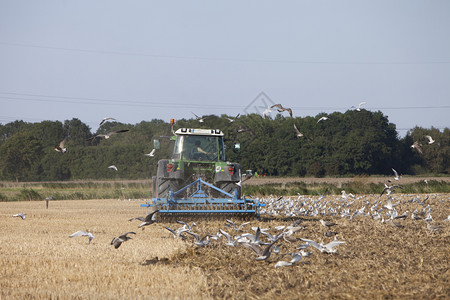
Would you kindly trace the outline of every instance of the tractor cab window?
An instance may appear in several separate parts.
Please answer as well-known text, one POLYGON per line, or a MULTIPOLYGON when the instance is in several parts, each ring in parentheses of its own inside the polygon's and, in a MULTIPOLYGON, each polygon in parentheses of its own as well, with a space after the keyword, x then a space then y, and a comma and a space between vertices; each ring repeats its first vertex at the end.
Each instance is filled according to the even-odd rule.
POLYGON ((225 158, 223 148, 223 141, 222 137, 212 136, 188 135, 178 135, 175 145, 173 158, 182 158, 187 160, 202 161, 215 161, 219 160, 224 161, 225 158))

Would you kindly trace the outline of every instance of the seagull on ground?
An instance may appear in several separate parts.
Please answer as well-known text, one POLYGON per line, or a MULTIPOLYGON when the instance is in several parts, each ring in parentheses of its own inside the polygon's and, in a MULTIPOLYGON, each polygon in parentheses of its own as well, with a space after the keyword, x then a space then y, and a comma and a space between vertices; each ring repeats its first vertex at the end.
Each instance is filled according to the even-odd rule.
POLYGON ((63 139, 64 140, 60 142, 59 145, 57 145, 54 147, 55 151, 59 152, 64 153, 67 151, 67 148, 65 148, 65 144, 68 138, 67 136, 63 139))
POLYGON ((95 237, 92 233, 84 231, 80 231, 82 230, 78 231, 74 233, 69 236, 70 238, 74 237, 83 236, 88 236, 89 240, 89 245, 94 237, 95 239, 95 237))
POLYGON ((134 232, 128 232, 116 237, 114 237, 110 244, 113 245, 114 245, 115 249, 119 248, 122 243, 132 238, 127 236, 129 234, 137 234, 134 232))
POLYGON ((90 141, 96 138, 99 138, 104 137, 105 139, 109 139, 112 135, 121 133, 130 131, 127 129, 123 129, 125 130, 119 130, 110 132, 106 134, 100 134, 87 139, 87 141, 90 141))
POLYGON ((100 126, 106 122, 106 121, 111 120, 116 121, 116 119, 111 117, 105 117, 107 118, 103 118, 99 125, 100 126))
POLYGON ((118 171, 118 168, 114 165, 108 166, 109 169, 114 169, 112 170, 118 171))
POLYGON ((322 226, 330 228, 331 227, 337 225, 337 223, 329 222, 331 221, 326 221, 322 219, 320 219, 320 224, 321 222, 322 226))
POLYGON ((443 226, 437 225, 433 225, 427 222, 427 229, 431 232, 435 232, 439 231, 442 227, 443 226))
POLYGON ((427 135, 424 136, 428 139, 428 144, 433 144, 435 141, 431 136, 427 135))
POLYGON ((296 135, 297 138, 305 136, 298 130, 298 129, 294 123, 294 126, 293 124, 296 135))
POLYGON ((19 217, 23 219, 21 220, 25 220, 26 216, 26 214, 24 213, 20 213, 18 214, 14 214, 13 217, 19 217))
POLYGON ((137 227, 139 228, 150 225, 156 222, 156 216, 155 214, 160 210, 155 210, 146 216, 143 222, 137 227))
POLYGON ((324 116, 320 118, 319 118, 317 122, 318 124, 320 121, 324 121, 329 119, 330 118, 324 116))
POLYGON ((146 154, 143 154, 150 157, 153 157, 155 154, 156 149, 153 149, 150 153, 146 154))
POLYGON ((293 117, 292 109, 290 108, 285 108, 280 104, 275 104, 270 107, 271 109, 277 107, 278 112, 281 112, 279 113, 286 111, 289 113, 290 117, 293 117))

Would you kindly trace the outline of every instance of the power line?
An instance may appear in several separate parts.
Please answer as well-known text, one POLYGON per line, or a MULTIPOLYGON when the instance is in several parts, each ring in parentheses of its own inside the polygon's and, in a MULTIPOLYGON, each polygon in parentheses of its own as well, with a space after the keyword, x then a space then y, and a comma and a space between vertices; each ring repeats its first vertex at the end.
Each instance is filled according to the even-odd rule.
POLYGON ((230 58, 209 57, 199 56, 187 56, 167 55, 132 52, 127 52, 108 50, 98 50, 75 48, 59 47, 39 45, 16 43, 0 42, 0 45, 18 47, 66 51, 87 53, 117 55, 126 56, 147 57, 165 59, 201 60, 210 61, 240 62, 257 63, 271 63, 294 64, 318 64, 325 65, 323 64, 336 65, 429 65, 450 64, 450 61, 427 61, 405 62, 386 62, 342 61, 319 61, 297 60, 269 59, 230 58))

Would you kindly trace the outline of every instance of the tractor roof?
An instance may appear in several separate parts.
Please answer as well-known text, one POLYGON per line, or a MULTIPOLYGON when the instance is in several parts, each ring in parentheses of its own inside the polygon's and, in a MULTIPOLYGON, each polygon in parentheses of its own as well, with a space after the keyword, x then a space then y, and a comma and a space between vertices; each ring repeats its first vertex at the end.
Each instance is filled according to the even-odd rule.
POLYGON ((217 129, 203 129, 185 128, 181 128, 175 131, 176 136, 177 135, 194 135, 213 136, 224 136, 224 134, 221 130, 217 129))

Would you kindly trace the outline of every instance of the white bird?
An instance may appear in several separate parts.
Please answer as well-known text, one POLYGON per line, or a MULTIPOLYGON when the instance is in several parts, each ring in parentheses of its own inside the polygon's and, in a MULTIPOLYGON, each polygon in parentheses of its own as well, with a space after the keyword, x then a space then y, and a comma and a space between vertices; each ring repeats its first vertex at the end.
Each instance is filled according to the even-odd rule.
POLYGON ((197 246, 202 247, 207 245, 211 242, 210 241, 209 239, 210 235, 207 235, 200 239, 200 237, 196 234, 192 232, 188 231, 186 231, 186 233, 191 235, 194 236, 194 237, 196 241, 194 242, 197 246))
POLYGON ((265 117, 269 114, 271 113, 271 107, 270 106, 268 107, 263 111, 262 116, 265 117))
POLYGON ((194 113, 192 111, 191 113, 196 117, 196 121, 197 120, 201 123, 205 122, 203 121, 208 117, 200 117, 194 113))
POLYGON ((125 130, 119 130, 110 132, 106 134, 100 134, 87 139, 87 141, 93 140, 94 139, 98 137, 100 138, 103 137, 106 139, 109 139, 112 135, 121 133, 130 131, 127 129, 123 129, 125 130))
POLYGON ((227 224, 228 223, 232 225, 230 227, 232 226, 236 231, 240 231, 242 228, 244 226, 248 224, 250 224, 250 222, 246 222, 242 224, 239 226, 238 226, 232 221, 228 219, 226 219, 227 224))
POLYGON ((336 238, 331 242, 325 245, 321 244, 319 244, 316 242, 312 240, 304 239, 302 238, 301 240, 306 242, 312 246, 313 247, 319 250, 320 252, 333 253, 337 252, 337 250, 333 248, 341 244, 343 244, 346 242, 342 241, 338 241, 336 238))
POLYGON ((320 118, 319 118, 317 122, 318 124, 320 121, 324 121, 329 119, 330 118, 324 116, 320 118))
POLYGON ((275 268, 287 266, 290 266, 300 261, 302 257, 302 254, 299 252, 295 253, 290 253, 292 259, 288 262, 284 261, 279 261, 275 264, 275 268))
POLYGON ((114 121, 117 119, 110 117, 105 117, 107 118, 103 118, 99 125, 100 126, 106 122, 106 121, 110 120, 114 120, 114 121))
POLYGON ((109 169, 114 169, 112 170, 118 171, 117 167, 114 165, 108 166, 109 169))
POLYGON ((416 149, 420 154, 424 153, 422 151, 421 144, 418 143, 418 141, 416 141, 412 144, 414 145, 410 145, 412 146, 410 147, 416 149))
POLYGON ((296 133, 296 136, 297 138, 305 136, 298 130, 298 129, 294 123, 293 127, 294 125, 294 129, 296 133))
POLYGON ((54 147, 55 151, 59 152, 64 153, 67 151, 67 148, 65 148, 65 144, 68 138, 67 136, 62 140, 64 141, 61 141, 59 145, 57 145, 54 147))
POLYGON ((238 113, 234 118, 224 117, 228 120, 230 121, 228 122, 232 122, 231 123, 235 121, 240 115, 240 113, 238 113))
POLYGON ((322 219, 320 219, 320 224, 321 222, 322 226, 330 228, 328 227, 331 227, 337 225, 337 223, 329 222, 331 221, 326 221, 322 219))
POLYGON ((435 141, 431 136, 427 135, 424 136, 429 140, 428 143, 429 144, 433 144, 435 141))
POLYGON ((354 110, 358 111, 361 111, 361 106, 367 103, 365 102, 360 102, 362 103, 359 103, 358 107, 354 110))
POLYGON ((439 231, 442 227, 443 226, 437 225, 433 225, 427 222, 427 229, 431 232, 435 232, 439 231))
POLYGON ((18 214, 14 214, 13 217, 19 217, 23 219, 21 220, 25 220, 26 216, 26 214, 24 213, 20 213, 18 214))
POLYGON ((229 246, 235 247, 236 245, 236 240, 233 240, 233 239, 230 234, 229 234, 223 230, 221 229, 219 229, 219 231, 227 240, 227 241, 226 245, 229 246))
POLYGON ((156 149, 153 149, 150 153, 146 154, 143 154, 150 157, 153 157, 155 154, 156 149))
POLYGON ((395 180, 397 180, 398 181, 400 177, 395 169, 392 168, 392 172, 393 171, 395 176, 394 179, 395 180))
POLYGON ((391 198, 389 197, 388 196, 387 203, 384 207, 385 208, 389 210, 394 210, 392 209, 400 203, 398 201, 396 204, 392 204, 391 198))
POLYGON ((114 237, 110 244, 113 245, 114 245, 115 249, 119 248, 122 243, 132 238, 127 236, 129 234, 137 234, 134 232, 128 232, 123 234, 118 237, 114 237))
POLYGON ((160 210, 156 210, 152 212, 145 217, 144 222, 139 225, 138 228, 142 228, 141 227, 150 225, 156 222, 156 213, 160 210))
POLYGON ((95 239, 95 237, 92 233, 83 231, 79 230, 81 231, 78 231, 74 233, 69 236, 70 238, 74 237, 83 236, 88 236, 89 238, 89 245, 94 237, 95 239))

